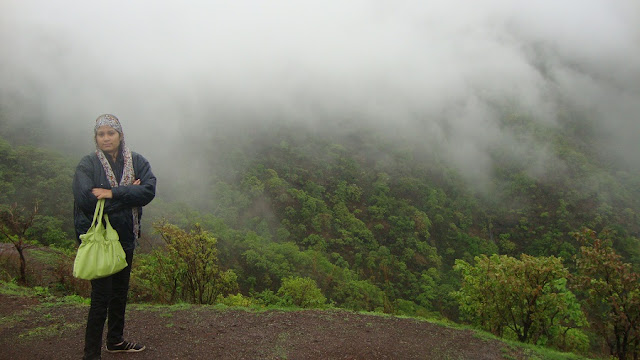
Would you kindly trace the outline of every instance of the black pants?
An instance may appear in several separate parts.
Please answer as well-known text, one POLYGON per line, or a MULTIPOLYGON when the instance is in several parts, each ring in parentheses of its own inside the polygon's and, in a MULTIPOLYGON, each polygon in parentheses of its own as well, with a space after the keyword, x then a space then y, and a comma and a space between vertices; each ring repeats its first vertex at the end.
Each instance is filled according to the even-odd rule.
POLYGON ((117 344, 123 341, 123 332, 125 321, 125 313, 129 284, 133 254, 133 250, 125 251, 128 266, 119 272, 110 276, 103 278, 91 280, 91 304, 88 316, 85 338, 84 359, 87 360, 99 359, 101 355, 102 341, 103 332, 105 321, 108 317, 107 344, 117 344))

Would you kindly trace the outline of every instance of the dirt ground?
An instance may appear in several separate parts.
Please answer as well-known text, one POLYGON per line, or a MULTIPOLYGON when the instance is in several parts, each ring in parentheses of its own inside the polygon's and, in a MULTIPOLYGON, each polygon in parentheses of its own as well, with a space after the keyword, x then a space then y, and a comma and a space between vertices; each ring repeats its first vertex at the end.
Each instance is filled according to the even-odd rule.
MULTIPOLYGON (((255 312, 190 305, 167 307, 134 305, 127 309, 126 339, 146 344, 147 350, 134 354, 111 354, 103 351, 103 359, 130 359, 134 360, 159 359, 475 359, 527 359, 522 351, 495 340, 478 338, 469 330, 453 329, 414 319, 362 314, 338 310, 263 311, 255 312)), ((0 359, 80 359, 82 354, 84 327, 89 306, 75 303, 49 302, 32 297, 0 295, 0 359)))

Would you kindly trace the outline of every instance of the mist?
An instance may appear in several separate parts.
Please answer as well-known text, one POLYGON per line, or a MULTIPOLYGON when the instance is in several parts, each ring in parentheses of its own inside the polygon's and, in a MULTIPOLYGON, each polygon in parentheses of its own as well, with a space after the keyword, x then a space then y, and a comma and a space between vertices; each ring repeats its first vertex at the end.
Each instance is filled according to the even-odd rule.
POLYGON ((555 161, 548 148, 533 141, 522 142, 502 130, 497 120, 506 109, 516 109, 546 126, 558 126, 561 115, 569 109, 584 113, 602 135, 602 149, 632 170, 640 170, 640 2, 635 0, 501 1, 334 1, 312 2, 290 1, 184 1, 114 1, 102 3, 67 1, 7 1, 0 3, 0 107, 10 122, 39 117, 52 127, 59 149, 79 155, 91 152, 93 122, 100 113, 113 113, 121 119, 127 143, 150 160, 158 176, 183 171, 197 163, 183 161, 199 151, 185 147, 185 134, 244 129, 271 122, 301 124, 317 129, 330 128, 346 119, 417 141, 433 143, 469 178, 484 178, 491 161, 487 151, 497 144, 511 144, 519 154, 536 154, 531 171, 544 174, 545 164, 555 161))

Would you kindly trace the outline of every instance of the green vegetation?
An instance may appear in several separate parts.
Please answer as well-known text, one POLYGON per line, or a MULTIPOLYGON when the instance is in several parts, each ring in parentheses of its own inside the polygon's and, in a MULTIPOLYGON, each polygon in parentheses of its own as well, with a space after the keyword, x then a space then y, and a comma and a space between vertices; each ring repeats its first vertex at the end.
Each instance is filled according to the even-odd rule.
POLYGON ((296 277, 291 277, 283 279, 282 285, 278 291, 278 294, 283 300, 284 305, 290 306, 294 306, 302 308, 315 308, 324 306, 326 302, 326 298, 325 298, 313 279, 296 277))
POLYGON ((41 326, 34 326, 22 333, 16 333, 18 338, 28 340, 35 337, 47 337, 58 335, 61 331, 77 329, 84 326, 84 322, 73 322, 61 315, 55 315, 50 311, 53 307, 58 308, 62 306, 85 306, 89 304, 88 299, 73 295, 59 297, 51 294, 48 288, 38 286, 32 287, 27 287, 21 286, 14 282, 0 282, 0 293, 5 295, 37 298, 40 303, 19 312, 1 318, 0 323, 4 328, 9 329, 13 328, 16 324, 23 323, 28 319, 39 318, 40 322, 47 325, 41 326))
POLYGON ((471 265, 462 260, 457 261, 455 269, 463 274, 461 290, 456 293, 461 310, 472 323, 499 336, 512 337, 522 342, 530 342, 536 344, 553 344, 557 347, 572 351, 585 351, 588 347, 587 337, 578 329, 586 326, 586 320, 575 295, 568 290, 566 285, 569 272, 562 264, 560 258, 550 257, 534 257, 523 254, 519 260, 505 255, 480 256, 475 258, 476 266, 471 265))
MULTIPOLYGON (((599 154, 597 131, 580 131, 576 117, 562 118, 558 125, 544 126, 527 117, 509 115, 500 120, 503 131, 522 143, 533 143, 547 151, 542 161, 535 152, 524 152, 507 142, 489 148, 485 180, 472 181, 449 163, 437 146, 357 127, 339 134, 286 125, 223 133, 199 129, 197 134, 186 134, 190 146, 198 146, 200 153, 210 154, 201 165, 205 186, 196 186, 196 179, 181 179, 167 186, 145 210, 145 227, 156 230, 142 237, 144 251, 137 252, 132 281, 132 298, 138 302, 220 304, 228 306, 269 306, 333 307, 470 323, 500 336, 588 355, 605 347, 622 360, 640 352, 638 313, 621 311, 638 306, 638 274, 640 270, 640 172, 621 167, 599 154), (573 236, 587 227, 606 242, 597 242, 586 236, 573 236)), ((51 246, 73 250, 72 196, 69 188, 76 160, 32 146, 26 134, 12 143, 0 132, 0 213, 1 241, 24 244, 25 248, 51 246), (10 217, 22 208, 21 217, 10 217)), ((32 262, 45 260, 56 268, 57 290, 80 294, 81 286, 69 279, 70 257, 57 262, 35 251, 32 262)), ((4 261, 3 276, 14 274, 11 261, 4 261)))
POLYGON ((187 232, 173 225, 165 223, 158 223, 155 228, 165 242, 165 246, 152 252, 149 256, 142 257, 140 263, 136 268, 134 278, 137 283, 137 296, 168 303, 172 303, 176 301, 186 301, 199 304, 212 304, 218 297, 236 289, 236 276, 232 270, 224 272, 220 270, 217 255, 216 239, 197 225, 191 232, 187 232))
POLYGON ((575 235, 583 244, 577 262, 576 289, 585 293, 585 299, 584 303, 590 314, 593 326, 606 342, 612 354, 620 359, 625 359, 632 356, 637 359, 640 355, 640 274, 633 272, 630 265, 622 262, 620 256, 613 251, 610 242, 597 238, 593 231, 587 230, 575 235))

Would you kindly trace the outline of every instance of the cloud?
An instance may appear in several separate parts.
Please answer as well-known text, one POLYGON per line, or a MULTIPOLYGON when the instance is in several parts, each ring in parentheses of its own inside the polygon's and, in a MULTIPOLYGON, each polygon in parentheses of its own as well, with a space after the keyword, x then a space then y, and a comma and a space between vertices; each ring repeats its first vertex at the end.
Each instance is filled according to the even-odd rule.
MULTIPOLYGON (((272 118, 316 124, 331 118, 353 118, 386 128, 421 129, 424 136, 446 146, 453 162, 476 175, 490 162, 485 150, 506 139, 496 120, 504 103, 512 103, 542 123, 552 126, 567 103, 591 115, 613 140, 607 148, 621 155, 638 149, 640 76, 640 5, 634 0, 509 1, 505 0, 401 1, 378 0, 305 2, 301 1, 139 1, 83 2, 69 1, 13 1, 0 4, 0 102, 4 110, 21 116, 16 104, 29 104, 38 109, 34 111, 73 139, 91 134, 91 122, 102 112, 113 112, 121 118, 130 143, 138 144, 139 151, 161 157, 176 151, 172 147, 181 133, 216 123, 221 127, 272 118)), ((630 164, 640 166, 636 150, 630 164)), ((541 157, 548 156, 540 147, 541 157)))

